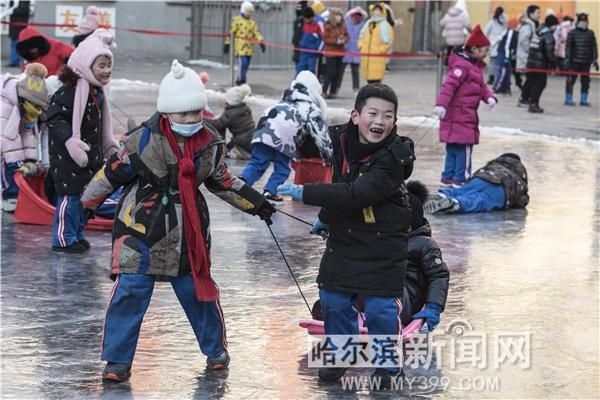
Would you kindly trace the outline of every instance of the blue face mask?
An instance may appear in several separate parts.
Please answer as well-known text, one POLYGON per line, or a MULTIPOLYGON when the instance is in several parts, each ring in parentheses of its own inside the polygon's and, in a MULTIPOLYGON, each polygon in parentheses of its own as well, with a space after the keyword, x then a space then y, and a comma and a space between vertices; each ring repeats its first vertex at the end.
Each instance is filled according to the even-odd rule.
POLYGON ((193 124, 183 124, 177 123, 170 121, 172 130, 179 135, 185 137, 191 137, 203 128, 203 122, 201 121, 197 123, 193 124))

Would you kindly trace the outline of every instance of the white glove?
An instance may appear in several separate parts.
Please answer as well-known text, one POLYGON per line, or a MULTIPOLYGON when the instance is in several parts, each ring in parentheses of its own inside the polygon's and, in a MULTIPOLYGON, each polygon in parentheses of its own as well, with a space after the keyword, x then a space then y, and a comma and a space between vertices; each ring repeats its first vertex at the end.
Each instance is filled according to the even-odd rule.
POLYGON ((486 103, 491 111, 494 111, 496 107, 497 102, 496 101, 494 98, 490 97, 487 101, 486 103))
POLYGON ((446 113, 446 111, 445 107, 441 106, 435 106, 432 113, 438 116, 439 119, 443 119, 446 113))

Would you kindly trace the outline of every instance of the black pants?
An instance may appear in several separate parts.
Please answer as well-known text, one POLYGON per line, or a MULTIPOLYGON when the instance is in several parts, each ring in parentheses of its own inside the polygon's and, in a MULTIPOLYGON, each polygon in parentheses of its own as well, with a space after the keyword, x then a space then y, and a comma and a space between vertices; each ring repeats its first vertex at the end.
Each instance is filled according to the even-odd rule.
POLYGON ((515 82, 516 86, 520 89, 523 89, 523 86, 522 73, 518 72, 515 71, 514 74, 515 78, 515 82))
POLYGON ((360 74, 359 76, 360 68, 360 64, 358 64, 352 63, 348 64, 347 63, 343 65, 343 69, 338 83, 338 91, 341 86, 343 80, 343 76, 346 68, 349 64, 351 68, 352 82, 352 86, 354 90, 358 90, 360 87, 360 74))
MULTIPOLYGON (((578 75, 568 75, 566 79, 566 92, 572 94, 575 83, 577 79, 578 75)), ((590 79, 589 75, 581 74, 581 93, 589 93, 590 79)), ((573 63, 571 70, 579 72, 589 72, 590 70, 591 64, 573 63)))
POLYGON ((326 57, 326 74, 325 79, 323 85, 323 93, 327 95, 328 89, 331 94, 336 94, 339 87, 340 75, 343 74, 344 69, 342 61, 343 57, 339 57, 326 57))
POLYGON ((547 82, 547 74, 545 73, 529 72, 526 74, 527 78, 526 85, 528 90, 529 100, 530 104, 538 104, 541 96, 546 86, 547 82))

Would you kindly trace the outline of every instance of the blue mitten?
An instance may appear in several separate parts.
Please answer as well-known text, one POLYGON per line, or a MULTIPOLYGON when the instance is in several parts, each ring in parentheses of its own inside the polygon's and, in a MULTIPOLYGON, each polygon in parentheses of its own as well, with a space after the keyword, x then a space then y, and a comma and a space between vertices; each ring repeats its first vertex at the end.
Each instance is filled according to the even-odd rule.
POLYGON ((317 235, 322 233, 323 232, 327 234, 329 233, 329 225, 324 223, 318 218, 317 218, 314 223, 310 231, 310 234, 317 235))
POLYGON ((442 307, 438 304, 434 303, 427 303, 423 310, 413 315, 413 319, 424 318, 429 332, 433 331, 440 321, 440 315, 442 311, 442 307))
POLYGON ((278 187, 278 194, 280 195, 291 196, 294 200, 303 201, 303 185, 299 185, 287 183, 284 183, 278 187))

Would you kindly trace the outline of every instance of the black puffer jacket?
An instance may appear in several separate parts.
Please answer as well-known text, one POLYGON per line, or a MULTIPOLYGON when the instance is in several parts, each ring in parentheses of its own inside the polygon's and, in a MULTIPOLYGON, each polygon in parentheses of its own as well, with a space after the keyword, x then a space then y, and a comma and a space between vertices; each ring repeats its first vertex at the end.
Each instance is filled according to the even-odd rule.
POLYGON ((404 180, 410 176, 415 158, 412 139, 397 136, 395 128, 387 139, 376 145, 363 145, 358 142, 357 126, 351 123, 330 130, 334 153, 333 170, 333 184, 308 184, 304 186, 303 203, 324 207, 318 217, 330 225, 330 232, 317 279, 320 288, 350 293, 380 296, 402 297, 407 259, 408 235, 410 216, 406 186, 404 180), (363 157, 352 156, 361 152, 363 157))
POLYGON ((552 69, 556 67, 557 60, 554 53, 555 43, 552 30, 546 26, 542 26, 536 35, 535 33, 531 39, 527 64, 527 68, 552 69))
POLYGON ((222 138, 225 138, 225 134, 227 129, 232 133, 234 144, 239 146, 248 152, 251 152, 251 141, 254 133, 255 127, 251 109, 244 103, 236 105, 227 105, 219 118, 212 120, 207 120, 206 122, 219 132, 222 138))
POLYGON ((494 184, 499 184, 503 185, 506 198, 504 208, 508 209, 512 207, 517 208, 525 208, 529 202, 528 189, 528 178, 526 169, 517 154, 507 153, 489 162, 483 167, 479 169, 474 173, 473 178, 479 178, 494 184))
POLYGON ((577 63, 582 64, 590 64, 595 61, 597 61, 597 44, 594 32, 588 28, 584 29, 580 27, 577 27, 570 31, 567 37, 565 60, 573 64, 577 63))
POLYGON ((423 307, 425 303, 435 303, 439 305, 444 309, 447 297, 449 284, 449 272, 447 267, 442 258, 442 253, 437 243, 431 236, 431 228, 426 219, 425 224, 415 230, 411 231, 408 244, 408 262, 405 281, 405 294, 404 298, 409 297, 411 304, 412 313, 416 313, 423 307))
POLYGON ((93 88, 90 92, 83 117, 81 129, 81 140, 90 146, 88 154, 88 163, 86 167, 82 168, 77 165, 70 156, 65 144, 68 139, 72 137, 72 125, 73 107, 75 95, 75 87, 67 87, 63 85, 53 96, 45 117, 49 128, 49 141, 50 171, 55 184, 57 195, 79 195, 97 171, 103 166, 104 160, 102 152, 102 137, 101 116, 99 106, 97 106, 92 94, 93 88))

